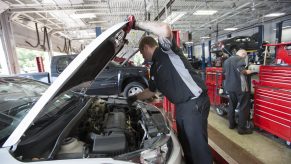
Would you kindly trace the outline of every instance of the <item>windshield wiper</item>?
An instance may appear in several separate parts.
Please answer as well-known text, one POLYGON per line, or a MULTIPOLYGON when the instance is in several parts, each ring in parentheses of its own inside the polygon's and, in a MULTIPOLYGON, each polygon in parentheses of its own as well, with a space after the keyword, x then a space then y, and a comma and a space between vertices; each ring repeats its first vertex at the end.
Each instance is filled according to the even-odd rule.
POLYGON ((1 112, 0 114, 7 117, 12 119, 13 120, 21 121, 21 119, 7 114, 1 112))

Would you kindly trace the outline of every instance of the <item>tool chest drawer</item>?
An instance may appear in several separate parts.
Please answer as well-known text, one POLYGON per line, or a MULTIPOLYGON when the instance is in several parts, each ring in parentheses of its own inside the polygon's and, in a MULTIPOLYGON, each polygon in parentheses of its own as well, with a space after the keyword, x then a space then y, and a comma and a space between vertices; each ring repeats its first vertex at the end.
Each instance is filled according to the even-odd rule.
POLYGON ((254 118, 253 118, 255 125, 280 137, 288 141, 291 141, 291 90, 281 89, 263 86, 257 85, 255 89, 254 113, 254 118))
POLYGON ((283 66, 261 66, 260 69, 259 78, 259 82, 261 86, 268 86, 272 87, 279 88, 291 89, 291 67, 283 66))

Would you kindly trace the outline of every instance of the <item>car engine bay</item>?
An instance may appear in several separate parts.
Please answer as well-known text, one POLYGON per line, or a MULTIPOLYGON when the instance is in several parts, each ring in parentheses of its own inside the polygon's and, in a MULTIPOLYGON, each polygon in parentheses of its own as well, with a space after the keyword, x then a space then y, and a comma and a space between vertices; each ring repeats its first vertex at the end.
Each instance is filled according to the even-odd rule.
POLYGON ((157 139, 163 134, 168 134, 169 130, 166 122, 160 111, 156 108, 145 103, 139 102, 132 106, 128 106, 124 98, 107 98, 103 99, 99 98, 94 98, 90 105, 69 131, 61 140, 59 145, 57 141, 65 130, 62 131, 44 150, 41 147, 42 143, 47 141, 39 140, 34 140, 34 143, 30 142, 22 142, 25 143, 29 143, 29 145, 20 143, 13 155, 20 160, 24 161, 47 160, 72 159, 85 158, 112 158, 119 155, 135 151, 141 149, 150 148, 157 139), (34 149, 40 148, 37 154, 27 149, 32 146, 33 143, 34 149))

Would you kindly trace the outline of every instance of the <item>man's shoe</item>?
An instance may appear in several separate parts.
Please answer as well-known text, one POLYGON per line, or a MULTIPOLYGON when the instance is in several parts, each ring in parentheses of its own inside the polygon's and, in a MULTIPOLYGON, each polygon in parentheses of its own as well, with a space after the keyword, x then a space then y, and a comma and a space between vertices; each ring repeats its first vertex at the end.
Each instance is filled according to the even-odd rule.
POLYGON ((253 133, 252 129, 246 128, 244 129, 238 128, 238 132, 240 135, 251 134, 253 133))
POLYGON ((229 129, 235 129, 236 125, 234 124, 230 125, 229 124, 229 129))

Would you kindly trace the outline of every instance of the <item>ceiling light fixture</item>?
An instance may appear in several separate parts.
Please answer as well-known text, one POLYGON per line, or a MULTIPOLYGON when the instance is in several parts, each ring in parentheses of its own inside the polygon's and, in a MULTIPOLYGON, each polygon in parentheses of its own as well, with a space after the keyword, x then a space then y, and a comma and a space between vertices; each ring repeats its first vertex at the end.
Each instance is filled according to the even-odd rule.
POLYGON ((74 14, 70 16, 73 18, 95 18, 96 16, 97 15, 90 13, 86 13, 88 14, 74 14))
POLYGON ((264 16, 265 17, 277 17, 285 15, 285 13, 271 13, 264 16))
POLYGON ((204 36, 200 37, 200 39, 210 39, 210 37, 208 36, 204 36))
POLYGON ((110 21, 104 21, 100 20, 98 21, 90 21, 87 23, 92 24, 97 24, 104 23, 108 23, 110 21))
POLYGON ((223 30, 227 31, 234 31, 238 29, 239 28, 227 28, 223 30))
POLYGON ((212 15, 216 13, 218 11, 216 10, 197 10, 197 11, 192 14, 195 15, 212 15))
POLYGON ((170 24, 172 24, 185 15, 187 12, 172 12, 172 14, 167 17, 163 22, 170 24))

